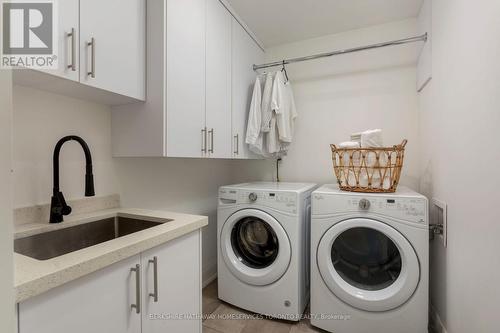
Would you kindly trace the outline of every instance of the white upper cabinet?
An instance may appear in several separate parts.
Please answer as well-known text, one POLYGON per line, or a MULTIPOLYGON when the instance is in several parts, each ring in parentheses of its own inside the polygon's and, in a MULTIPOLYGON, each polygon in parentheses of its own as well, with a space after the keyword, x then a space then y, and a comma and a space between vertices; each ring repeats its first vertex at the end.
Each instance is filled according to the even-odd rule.
POLYGON ((208 144, 208 153, 210 157, 219 158, 231 158, 232 154, 231 135, 231 48, 232 42, 231 38, 232 20, 232 16, 218 0, 207 0, 206 51, 206 121, 208 144))
POLYGON ((19 70, 13 71, 14 84, 34 87, 39 89, 109 105, 121 105, 145 100, 146 36, 146 4, 144 0, 59 0, 58 5, 58 28, 57 35, 59 68, 55 70, 19 70))
POLYGON ((80 34, 79 25, 79 0, 66 0, 58 2, 58 26, 57 39, 59 54, 59 68, 56 70, 44 70, 44 72, 78 82, 79 80, 79 38, 80 34))
POLYGON ((146 4, 144 0, 80 0, 80 82, 93 87, 141 100, 145 100, 145 24, 146 4))
POLYGON ((248 146, 245 142, 248 114, 254 85, 256 77, 256 73, 253 69, 253 65, 263 62, 265 54, 261 48, 237 21, 233 18, 232 25, 232 119, 233 151, 233 157, 244 159, 257 157, 249 151, 248 146))
MULTIPOLYGON (((205 118, 205 24, 206 0, 166 0, 166 111, 166 152, 168 156, 181 157, 201 157, 206 147, 205 118)), ((151 52, 161 52, 160 44, 152 45, 151 52)))
POLYGON ((248 111, 255 74, 251 65, 262 61, 264 53, 247 32, 219 0, 147 0, 147 100, 143 103, 126 105, 112 108, 112 143, 114 156, 121 157, 155 156, 168 157, 220 158, 255 158, 247 150, 244 141, 248 111))

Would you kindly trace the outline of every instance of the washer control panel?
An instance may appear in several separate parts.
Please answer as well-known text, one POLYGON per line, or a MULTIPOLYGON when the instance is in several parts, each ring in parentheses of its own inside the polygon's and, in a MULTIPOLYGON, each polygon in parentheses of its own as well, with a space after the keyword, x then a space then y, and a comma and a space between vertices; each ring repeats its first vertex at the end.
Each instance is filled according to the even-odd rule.
POLYGON ((247 190, 225 189, 219 189, 219 199, 220 203, 233 204, 239 204, 258 205, 273 208, 280 211, 292 213, 297 213, 297 208, 298 194, 291 192, 281 192, 255 191, 247 190))

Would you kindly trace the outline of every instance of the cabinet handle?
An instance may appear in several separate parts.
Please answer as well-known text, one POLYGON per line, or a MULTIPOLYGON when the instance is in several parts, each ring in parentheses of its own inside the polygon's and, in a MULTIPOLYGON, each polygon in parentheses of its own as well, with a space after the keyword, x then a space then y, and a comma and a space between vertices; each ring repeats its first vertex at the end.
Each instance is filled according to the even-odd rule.
POLYGON ((67 68, 73 70, 71 71, 76 71, 76 35, 75 28, 72 28, 70 33, 67 34, 67 37, 71 37, 71 62, 72 63, 68 64, 67 68))
POLYGON ((136 303, 131 305, 131 308, 136 310, 136 314, 140 314, 141 310, 141 295, 140 291, 141 281, 141 269, 139 264, 138 264, 134 267, 136 268, 131 268, 131 272, 135 272, 136 286, 136 303))
POLYGON ((209 151, 210 153, 214 153, 214 130, 213 128, 208 132, 210 135, 210 139, 211 137, 210 143, 210 147, 209 151))
POLYGON ((238 155, 239 153, 239 134, 238 134, 234 136, 236 142, 235 147, 234 154, 238 155))
POLYGON ((154 256, 152 260, 150 258, 149 263, 153 263, 154 279, 154 292, 149 294, 150 297, 153 297, 154 302, 158 302, 158 260, 156 256, 154 256))
POLYGON ((95 43, 95 39, 96 38, 92 37, 90 42, 87 43, 87 45, 90 49, 91 47, 91 64, 90 68, 91 68, 90 72, 86 73, 92 78, 95 78, 95 47, 96 49, 95 43))
POLYGON ((207 129, 205 126, 205 128, 201 130, 202 138, 202 147, 201 152, 203 153, 207 153, 207 129))

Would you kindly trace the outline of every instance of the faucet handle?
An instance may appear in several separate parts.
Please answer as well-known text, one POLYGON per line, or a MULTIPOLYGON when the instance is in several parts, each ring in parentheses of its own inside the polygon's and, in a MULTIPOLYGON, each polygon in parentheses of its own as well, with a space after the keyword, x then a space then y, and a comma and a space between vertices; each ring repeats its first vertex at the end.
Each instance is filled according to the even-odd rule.
POLYGON ((71 214, 72 210, 72 208, 70 206, 66 205, 67 206, 63 206, 62 211, 62 215, 67 215, 71 214))
POLYGON ((50 219, 50 223, 59 223, 63 221, 63 216, 65 215, 69 215, 72 211, 71 207, 67 204, 63 195, 62 192, 55 192, 51 200, 50 219))

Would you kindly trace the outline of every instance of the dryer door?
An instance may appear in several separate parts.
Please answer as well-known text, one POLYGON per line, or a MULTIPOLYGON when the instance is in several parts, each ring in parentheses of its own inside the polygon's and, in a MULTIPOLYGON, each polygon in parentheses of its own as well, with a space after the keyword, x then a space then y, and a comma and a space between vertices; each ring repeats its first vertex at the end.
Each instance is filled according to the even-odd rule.
POLYGON ((343 221, 333 226, 325 233, 320 241, 317 251, 317 264, 321 275, 328 288, 339 298, 349 305, 362 310, 375 312, 391 310, 398 307, 407 301, 413 294, 417 287, 420 277, 420 270, 417 256, 413 248, 406 238, 395 229, 384 223, 370 219, 358 218, 343 221))
POLYGON ((256 285, 268 285, 278 280, 286 271, 289 265, 291 257, 291 248, 289 239, 285 231, 279 222, 272 216, 262 211, 254 209, 244 209, 233 214, 226 220, 220 234, 220 241, 221 251, 225 264, 236 277, 247 284, 256 285))

